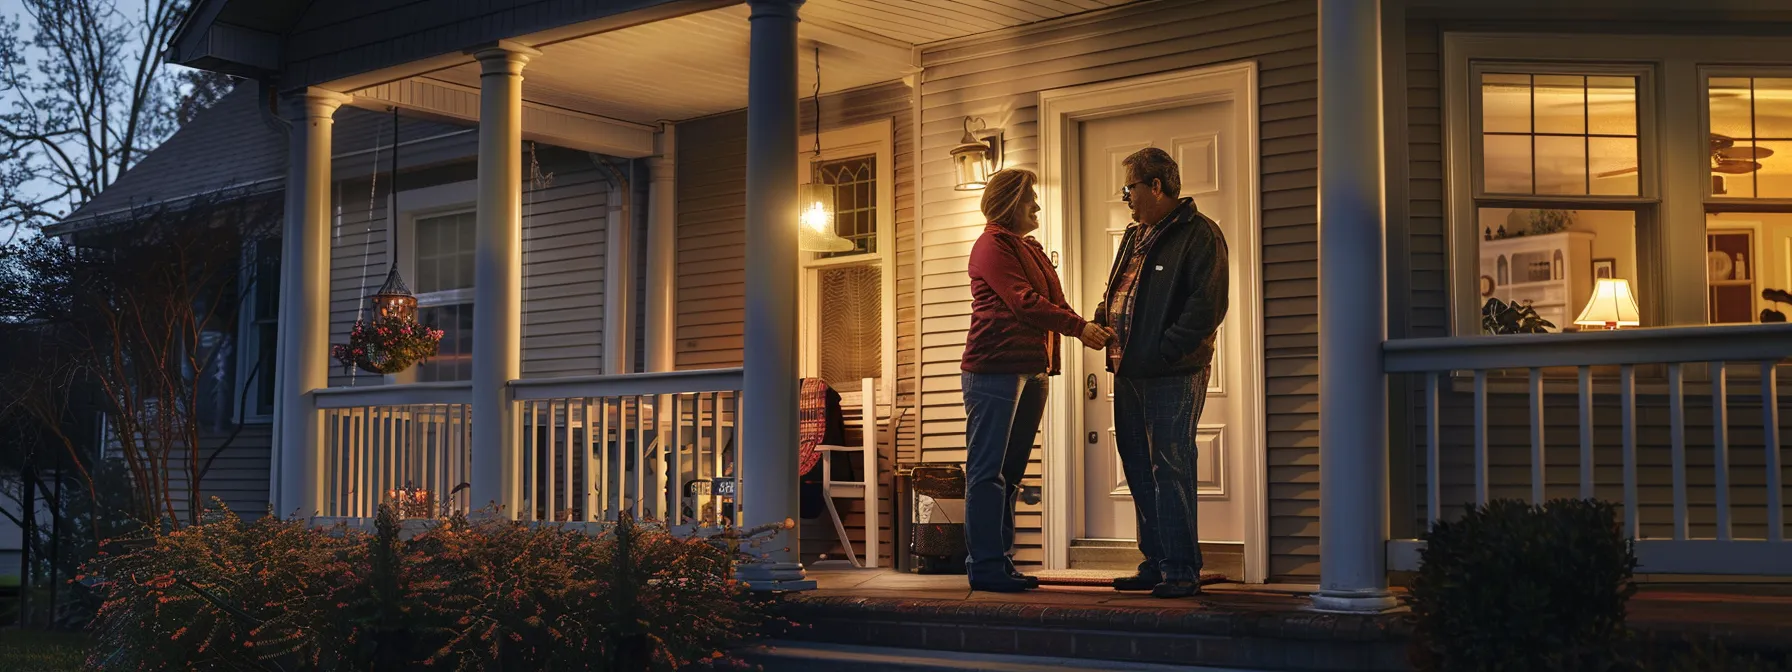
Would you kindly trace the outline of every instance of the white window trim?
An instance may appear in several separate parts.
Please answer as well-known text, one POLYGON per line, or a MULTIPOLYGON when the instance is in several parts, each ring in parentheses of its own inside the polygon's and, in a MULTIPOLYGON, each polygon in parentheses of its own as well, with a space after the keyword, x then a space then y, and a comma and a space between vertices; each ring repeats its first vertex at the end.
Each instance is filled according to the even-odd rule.
MULTIPOLYGON (((1647 97, 1638 112, 1639 162, 1653 164, 1653 177, 1639 173, 1639 191, 1654 200, 1654 231, 1638 218, 1638 266, 1643 273, 1637 291, 1652 325, 1706 325, 1705 195, 1706 129, 1701 65, 1719 64, 1729 68, 1785 66, 1792 60, 1784 56, 1792 42, 1782 38, 1637 35, 1446 33, 1442 46, 1446 227, 1450 323, 1456 336, 1480 334, 1477 277, 1479 235, 1473 229, 1478 168, 1474 164, 1474 113, 1469 92, 1475 89, 1469 63, 1499 61, 1518 67, 1582 63, 1594 68, 1616 64, 1644 64, 1654 73, 1646 91, 1639 81, 1639 97, 1647 97)), ((1639 199, 1587 199, 1591 203, 1638 203, 1639 199)))
MULTIPOLYGON (((877 253, 820 259, 816 253, 800 253, 802 270, 799 311, 801 343, 799 369, 803 377, 818 376, 819 330, 811 327, 818 302, 819 270, 835 266, 858 264, 876 265, 880 270, 881 292, 881 375, 877 385, 878 402, 893 399, 896 367, 894 216, 894 157, 892 120, 884 119, 874 122, 820 132, 822 150, 819 159, 824 161, 874 154, 876 164, 876 199, 877 253)), ((808 184, 811 178, 810 163, 817 158, 813 152, 816 135, 808 134, 799 138, 799 184, 808 184)), ((844 406, 861 404, 859 387, 839 391, 844 406)))
MULTIPOLYGON (((470 180, 410 190, 401 191, 398 204, 404 207, 387 220, 397 223, 388 239, 387 259, 391 259, 393 254, 401 251, 398 267, 407 284, 416 282, 415 260, 416 256, 415 225, 420 219, 472 212, 476 212, 477 194, 477 180, 470 180)), ((441 305, 471 302, 475 288, 460 289, 416 295, 419 309, 441 305)), ((414 367, 403 372, 384 376, 385 384, 407 384, 416 382, 416 370, 414 367)), ((384 282, 384 274, 379 272, 376 283, 384 282)), ((392 202, 388 201, 387 214, 392 213, 392 202)))

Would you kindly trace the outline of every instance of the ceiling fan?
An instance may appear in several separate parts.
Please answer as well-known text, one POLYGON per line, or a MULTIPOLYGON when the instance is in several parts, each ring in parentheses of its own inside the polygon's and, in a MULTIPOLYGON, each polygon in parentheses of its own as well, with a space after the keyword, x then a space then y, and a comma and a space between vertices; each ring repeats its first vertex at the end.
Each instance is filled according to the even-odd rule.
MULTIPOLYGON (((1775 154, 1772 149, 1756 146, 1736 146, 1736 140, 1720 134, 1713 133, 1709 135, 1710 153, 1713 173, 1746 174, 1761 169, 1760 159, 1764 159, 1775 154)), ((1595 177, 1604 178, 1637 172, 1638 168, 1634 166, 1600 173, 1595 177)), ((1713 193, 1719 194, 1725 193, 1722 175, 1713 175, 1713 193)))

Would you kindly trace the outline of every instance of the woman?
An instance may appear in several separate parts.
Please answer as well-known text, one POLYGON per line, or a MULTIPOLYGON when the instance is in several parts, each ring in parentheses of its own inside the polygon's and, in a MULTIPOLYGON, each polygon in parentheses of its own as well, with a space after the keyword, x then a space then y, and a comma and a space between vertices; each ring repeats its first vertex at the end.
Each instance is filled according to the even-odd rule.
POLYGON ((972 294, 972 317, 961 367, 967 426, 966 512, 967 570, 972 590, 1013 593, 1037 586, 1037 580, 1019 573, 1008 554, 1014 542, 1014 508, 1046 403, 1048 377, 1060 373, 1060 335, 1078 337, 1090 349, 1104 348, 1112 333, 1078 316, 1068 305, 1054 268, 1040 244, 1027 234, 1038 228, 1035 173, 1011 168, 997 173, 988 180, 980 205, 988 223, 971 251, 968 267, 972 294))

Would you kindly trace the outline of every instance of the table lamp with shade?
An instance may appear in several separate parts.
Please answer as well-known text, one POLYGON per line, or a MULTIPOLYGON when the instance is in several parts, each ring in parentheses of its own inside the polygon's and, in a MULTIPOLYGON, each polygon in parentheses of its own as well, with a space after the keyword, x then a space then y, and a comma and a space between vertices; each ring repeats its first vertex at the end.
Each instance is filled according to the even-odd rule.
POLYGON ((1602 327, 1609 330, 1640 325, 1640 312, 1627 279, 1600 278, 1597 282, 1591 297, 1580 315, 1575 321, 1576 325, 1591 327, 1602 327))

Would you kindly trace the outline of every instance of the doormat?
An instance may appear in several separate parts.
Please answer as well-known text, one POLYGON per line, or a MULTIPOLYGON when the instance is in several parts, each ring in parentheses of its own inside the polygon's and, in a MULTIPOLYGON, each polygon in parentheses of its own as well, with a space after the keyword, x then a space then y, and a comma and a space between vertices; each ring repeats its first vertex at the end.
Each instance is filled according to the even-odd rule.
MULTIPOLYGON (((1042 569, 1028 573, 1037 577, 1042 585, 1067 586, 1111 586, 1114 579, 1134 574, 1129 570, 1091 569, 1072 569, 1050 570, 1042 569)), ((1202 571, 1200 578, 1202 585, 1229 582, 1228 578, 1218 572, 1202 571)))

